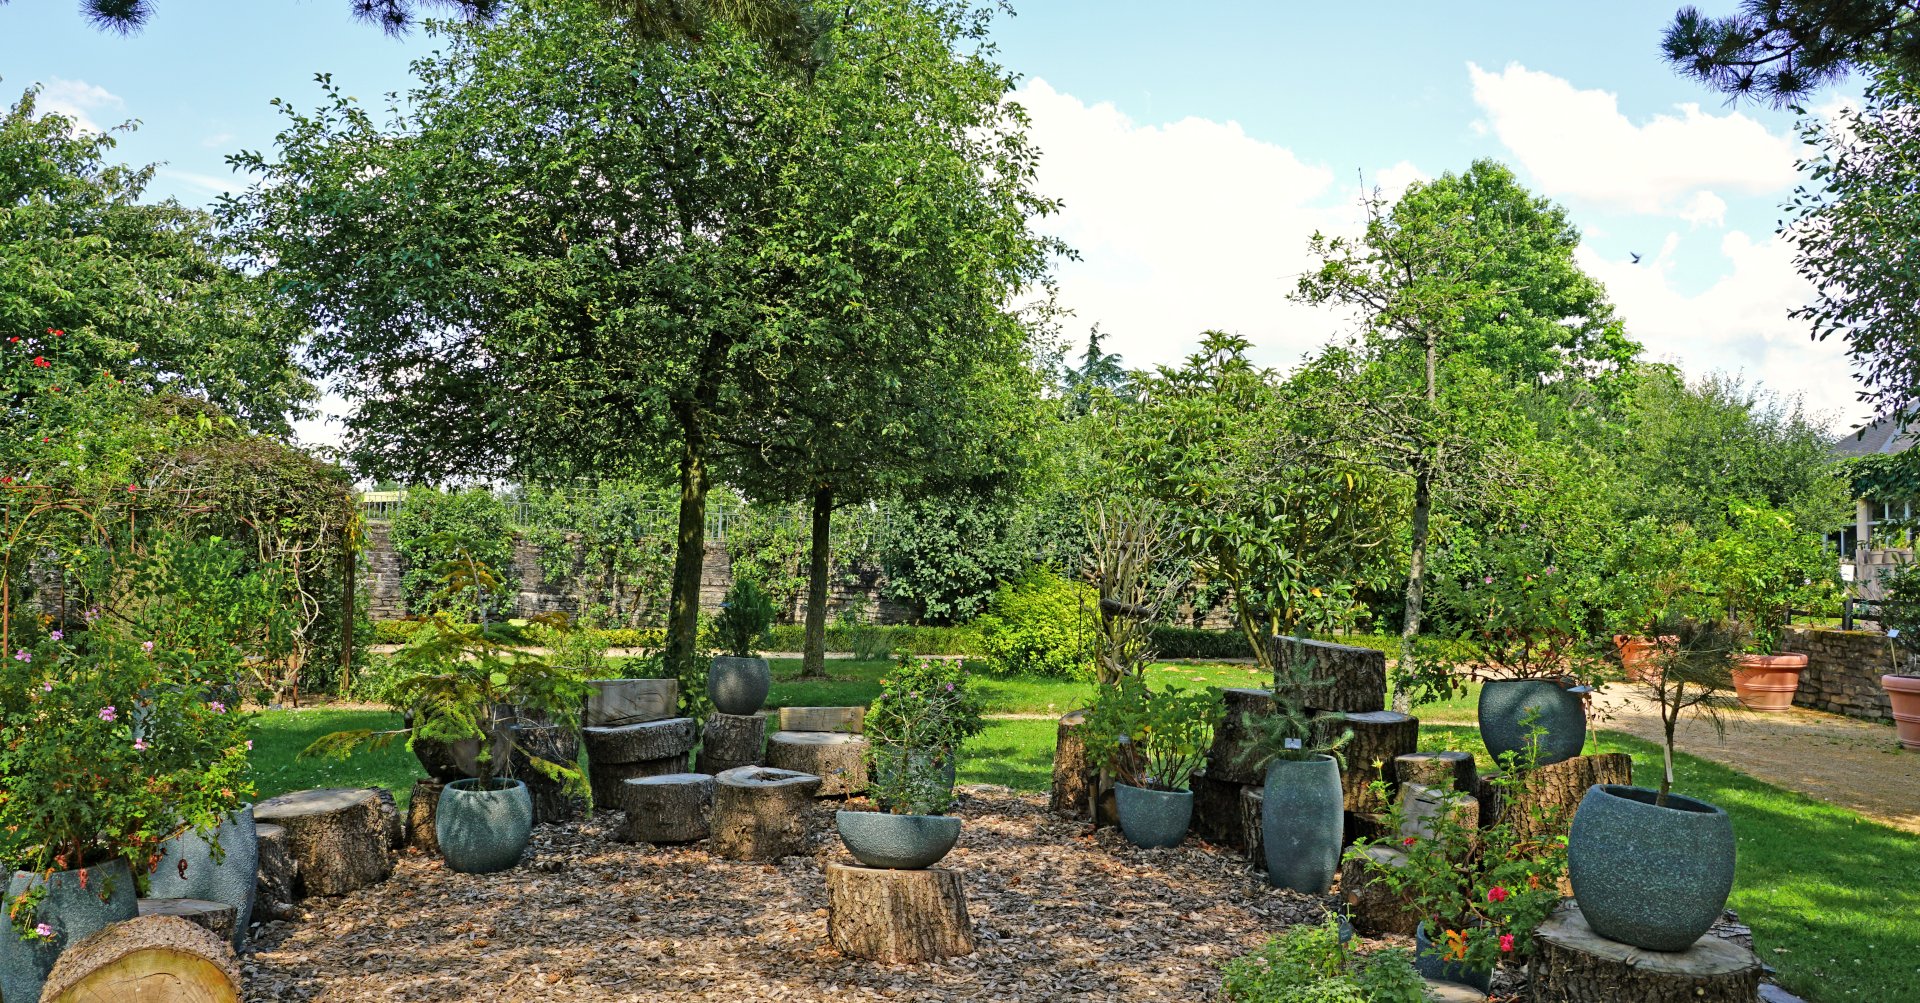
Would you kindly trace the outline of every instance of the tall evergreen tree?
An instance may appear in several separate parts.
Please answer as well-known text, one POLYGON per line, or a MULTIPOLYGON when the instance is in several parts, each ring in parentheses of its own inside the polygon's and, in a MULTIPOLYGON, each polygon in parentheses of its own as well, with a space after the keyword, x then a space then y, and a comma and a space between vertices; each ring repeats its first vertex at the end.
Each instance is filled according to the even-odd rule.
POLYGON ((1693 6, 1681 8, 1663 35, 1662 52, 1677 71, 1723 93, 1736 97, 1749 96, 1783 104, 1799 99, 1820 86, 1855 70, 1882 68, 1907 76, 1920 69, 1920 3, 1915 0, 1741 0, 1736 14, 1709 16, 1693 6))

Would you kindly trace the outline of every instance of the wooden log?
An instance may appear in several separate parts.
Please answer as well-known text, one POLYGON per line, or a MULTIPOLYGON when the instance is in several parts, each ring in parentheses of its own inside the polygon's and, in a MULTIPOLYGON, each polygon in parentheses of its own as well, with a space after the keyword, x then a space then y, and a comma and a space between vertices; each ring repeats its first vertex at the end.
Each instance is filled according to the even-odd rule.
POLYGON ((391 790, 384 787, 371 788, 378 803, 377 810, 385 827, 389 850, 397 851, 405 845, 406 837, 405 824, 391 790))
POLYGON ((761 764, 764 757, 767 717, 764 713, 749 715, 731 715, 715 711, 709 715, 704 724, 695 772, 714 775, 739 767, 761 764))
POLYGON ((693 718, 680 717, 616 726, 583 727, 581 734, 589 762, 595 764, 621 764, 657 760, 675 756, 683 756, 692 750, 697 738, 693 718))
POLYGON ((1367 859, 1354 856, 1343 857, 1339 870, 1339 893, 1347 906, 1347 916, 1356 931, 1369 936, 1394 935, 1412 936, 1421 918, 1406 898, 1391 891, 1378 876, 1379 869, 1403 866, 1407 858, 1403 852, 1382 846, 1371 846, 1362 851, 1367 859))
POLYGON ((854 734, 820 731, 780 731, 769 737, 766 750, 766 764, 770 767, 819 777, 821 781, 816 796, 842 796, 864 792, 867 786, 867 771, 865 759, 868 743, 864 737, 854 734))
POLYGON ((1249 737, 1243 723, 1246 716, 1263 717, 1274 713, 1272 691, 1257 689, 1226 689, 1221 692, 1226 712, 1214 729, 1214 740, 1206 761, 1207 774, 1217 780, 1245 785, 1264 783, 1264 766, 1255 764, 1250 757, 1249 737))
POLYGON ((178 916, 152 915, 110 925, 71 945, 55 963, 39 999, 45 1003, 104 1003, 133 1000, 143 1003, 239 1003, 242 979, 234 949, 227 940, 178 916))
POLYGON ((229 943, 233 943, 237 912, 236 907, 229 904, 189 898, 142 898, 137 900, 138 915, 143 916, 154 915, 178 917, 217 935, 229 943))
POLYGON ((1212 844, 1233 849, 1242 849, 1247 846, 1248 837, 1241 809, 1241 791, 1250 785, 1215 779, 1208 768, 1194 771, 1190 778, 1190 788, 1194 794, 1193 831, 1201 839, 1212 844))
POLYGON ((571 728, 548 723, 523 723, 513 727, 514 744, 509 756, 512 776, 525 782, 532 804, 535 823, 557 824, 581 819, 587 816, 587 800, 585 796, 569 793, 561 780, 552 778, 534 767, 530 753, 548 761, 570 766, 578 766, 581 744, 579 733, 571 728))
POLYGON ((439 846, 437 838, 437 803, 445 785, 428 778, 415 780, 410 796, 407 823, 407 845, 431 857, 439 857, 439 846))
POLYGON ((1410 752, 1394 759, 1394 778, 1400 785, 1419 784, 1434 788, 1449 788, 1467 794, 1475 794, 1477 781, 1477 768, 1475 758, 1471 753, 1457 751, 1410 752))
POLYGON ((1394 784, 1393 765, 1398 757, 1417 750, 1419 721, 1412 716, 1390 711, 1347 713, 1343 719, 1316 726, 1321 741, 1331 740, 1343 729, 1350 729, 1354 736, 1340 751, 1345 763, 1341 775, 1345 810, 1363 813, 1379 813, 1388 809, 1388 799, 1372 787, 1376 781, 1394 784))
POLYGON ((616 838, 626 842, 665 843, 686 843, 708 838, 716 783, 713 776, 699 773, 680 773, 623 781, 620 793, 625 825, 616 833, 616 838))
POLYGON ((1465 831, 1470 841, 1477 832, 1481 811, 1478 800, 1471 795, 1460 793, 1449 788, 1430 787, 1423 784, 1402 784, 1401 789, 1401 820, 1399 834, 1402 838, 1433 838, 1441 829, 1441 817, 1450 817, 1453 825, 1465 831))
POLYGON ((805 852, 810 803, 822 780, 816 776, 768 767, 740 767, 715 776, 714 798, 711 825, 711 851, 717 856, 733 860, 768 861, 805 852))
POLYGON ((1576 757, 1534 770, 1515 789, 1505 789, 1494 783, 1483 783, 1480 795, 1483 824, 1487 824, 1490 802, 1493 820, 1508 822, 1522 839, 1542 839, 1567 834, 1575 810, 1588 789, 1595 784, 1631 784, 1632 758, 1623 752, 1576 757))
POLYGON ((834 947, 847 955, 892 964, 934 961, 973 952, 974 940, 960 872, 938 867, 916 870, 892 870, 833 863, 826 866, 829 938, 834 947))
POLYGON ((594 811, 599 812, 620 810, 623 783, 630 779, 660 776, 689 772, 688 754, 683 753, 667 758, 628 763, 611 763, 589 762, 588 775, 594 811))
POLYGON ((1574 901, 1561 904, 1535 932, 1538 954, 1532 967, 1535 998, 1546 1003, 1608 1003, 1627 999, 1640 1003, 1754 1003, 1758 998, 1763 965, 1751 950, 1719 937, 1704 936, 1685 952, 1646 951, 1600 937, 1589 927, 1574 901))
POLYGON ((1087 710, 1071 711, 1058 720, 1051 787, 1049 794, 1049 808, 1053 813, 1071 818, 1086 819, 1091 817, 1090 803, 1095 782, 1094 764, 1089 763, 1085 743, 1078 730, 1085 723, 1087 710))
POLYGON ((1385 838, 1393 831, 1390 824, 1390 816, 1384 813, 1371 813, 1344 811, 1343 816, 1343 848, 1361 840, 1377 840, 1385 838))
POLYGON ((1272 662, 1284 669, 1295 656, 1311 659, 1313 664, 1313 679, 1330 679, 1332 684, 1314 689, 1307 697, 1312 709, 1358 713, 1384 710, 1386 706, 1386 687, 1385 654, 1378 650, 1289 637, 1273 636, 1267 641, 1272 662))
POLYGON ((618 726, 674 717, 678 701, 679 683, 672 679, 603 679, 588 681, 592 689, 581 719, 583 725, 599 727, 618 726))
POLYGON ((1244 841, 1244 852, 1255 870, 1266 871, 1263 836, 1264 831, 1262 817, 1264 794, 1264 787, 1242 786, 1238 798, 1238 810, 1244 841))
POLYGON ((392 831, 398 820, 390 793, 381 788, 330 788, 292 792, 265 800, 254 807, 256 821, 283 826, 288 850, 295 864, 298 895, 340 896, 383 881, 392 874, 392 831))
POLYGON ((863 731, 866 706, 844 707, 784 707, 779 709, 779 730, 803 732, 814 731, 858 734, 863 731))
POLYGON ((258 823, 256 827, 258 846, 258 869, 254 921, 287 919, 291 916, 297 895, 296 868, 289 846, 285 829, 281 825, 258 823))

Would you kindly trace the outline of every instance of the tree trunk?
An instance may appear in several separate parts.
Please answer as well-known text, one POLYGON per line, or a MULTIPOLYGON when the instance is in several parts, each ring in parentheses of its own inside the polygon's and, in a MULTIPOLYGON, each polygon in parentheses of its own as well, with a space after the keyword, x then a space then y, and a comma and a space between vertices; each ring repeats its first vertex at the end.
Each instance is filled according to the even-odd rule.
POLYGON ((894 964, 932 961, 973 952, 974 944, 963 884, 958 871, 938 867, 914 870, 877 869, 833 863, 826 866, 829 938, 834 947, 847 955, 894 964))
POLYGON ((1758 998, 1762 969, 1760 960, 1747 948, 1709 933, 1684 952, 1647 952, 1600 937, 1591 930, 1574 902, 1563 903, 1535 933, 1539 953, 1533 966, 1535 997, 1545 1003, 1609 1003, 1618 999, 1650 1003, 1750 1003, 1758 998))
POLYGON ((678 679, 691 678, 699 654, 697 636, 702 575, 705 559, 705 511, 709 482, 705 461, 705 442, 701 423, 690 407, 681 407, 679 416, 684 438, 680 469, 680 493, 676 549, 671 585, 665 655, 668 670, 678 679))
POLYGON ((1091 793, 1093 785, 1093 769, 1089 761, 1084 739, 1077 730, 1085 721, 1087 710, 1077 710, 1060 717, 1057 727, 1056 746, 1048 807, 1054 813, 1077 819, 1091 819, 1091 793))
POLYGON ((95 1003, 107 1000, 138 1000, 156 1003, 239 1003, 242 975, 230 942, 178 916, 153 915, 113 924, 92 934, 65 950, 51 972, 39 999, 60 1003, 95 1003))
POLYGON ((1415 666, 1414 646, 1421 627, 1424 602, 1425 555, 1428 541, 1432 502, 1431 493, 1432 473, 1423 459, 1416 468, 1414 498, 1410 530, 1409 566, 1399 660, 1393 698, 1393 710, 1407 714, 1411 708, 1411 694, 1407 685, 1408 674, 1415 666))
POLYGON ((813 496, 808 596, 805 618, 802 677, 817 678, 825 675, 824 654, 826 619, 829 585, 830 551, 830 528, 833 503, 833 490, 830 484, 820 484, 813 496))
POLYGON ((386 880, 394 868, 390 851, 398 818, 390 794, 381 788, 331 788, 293 792, 262 801, 254 808, 257 822, 282 825, 295 863, 300 893, 313 896, 339 896, 386 880))

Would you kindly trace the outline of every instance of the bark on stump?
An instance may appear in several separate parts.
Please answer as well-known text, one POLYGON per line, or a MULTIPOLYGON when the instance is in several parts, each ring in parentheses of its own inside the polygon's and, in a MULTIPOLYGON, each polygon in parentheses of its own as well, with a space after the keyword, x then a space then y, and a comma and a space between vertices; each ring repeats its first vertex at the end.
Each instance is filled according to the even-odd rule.
POLYGON ((1539 952, 1533 964, 1533 991, 1542 1003, 1607 1003, 1629 999, 1639 1003, 1753 1003, 1758 999, 1762 965, 1752 950, 1708 934, 1684 952, 1649 952, 1600 937, 1591 930, 1574 902, 1563 903, 1534 934, 1539 952))
POLYGON ((1405 898, 1389 890, 1377 875, 1378 869, 1403 866, 1407 858, 1403 852, 1380 846, 1370 846, 1364 852, 1371 862, 1351 857, 1342 858, 1339 870, 1339 891, 1347 906, 1347 917, 1357 932, 1372 936, 1391 934, 1412 936, 1421 918, 1405 898))
POLYGON ((845 707, 784 707, 779 709, 778 731, 812 731, 857 734, 862 733, 866 711, 866 706, 845 707))
POLYGON ((1632 758, 1623 752, 1581 756, 1539 768, 1526 777, 1518 789, 1504 792, 1488 779, 1481 782, 1479 796, 1483 826, 1507 820, 1522 839, 1537 839, 1567 834, 1575 810, 1589 788, 1596 784, 1631 784, 1632 758))
POLYGON ((663 759, 691 752, 696 740, 693 718, 681 717, 616 726, 582 728, 581 736, 590 762, 598 764, 620 764, 663 759))
POLYGON ((237 917, 237 910, 233 905, 191 898, 142 898, 137 900, 138 915, 174 916, 188 921, 219 936, 227 943, 232 943, 237 917))
POLYGON ((549 777, 534 767, 530 754, 552 762, 571 767, 578 765, 581 744, 579 734, 574 730, 555 724, 523 724, 513 727, 514 745, 509 755, 512 776, 522 780, 528 788, 535 822, 554 824, 578 820, 587 815, 586 797, 566 792, 564 782, 549 777))
POLYGON ((1375 781, 1396 782, 1393 770, 1397 757, 1417 750, 1419 721, 1412 716, 1390 711, 1348 713, 1344 719, 1316 726, 1322 740, 1330 740, 1349 728, 1354 736, 1340 751, 1346 765, 1341 774, 1345 809, 1352 812, 1377 813, 1388 810, 1388 800, 1373 789, 1375 781))
POLYGON ((678 681, 670 679, 604 679, 588 681, 592 689, 582 715, 582 724, 589 726, 615 726, 671 718, 678 701, 678 681))
POLYGON ((1241 787, 1237 799, 1239 822, 1244 838, 1244 851, 1256 871, 1266 871, 1264 851, 1262 814, 1264 798, 1264 787, 1241 787))
POLYGON ((429 856, 439 856, 439 848, 437 837, 437 803, 444 788, 443 784, 431 779, 417 779, 412 789, 409 803, 407 829, 408 834, 407 845, 429 856))
POLYGON ((258 846, 258 867, 254 920, 279 920, 291 917, 297 892, 296 869, 285 830, 280 824, 256 823, 258 846))
POLYGON ((378 809, 386 829, 389 850, 397 851, 404 847, 406 838, 405 825, 392 792, 384 787, 371 788, 379 802, 378 809))
POLYGON ((1313 709, 1359 713, 1384 710, 1386 703, 1385 653, 1377 650, 1310 640, 1273 636, 1266 641, 1274 665, 1285 667, 1296 654, 1313 661, 1313 679, 1330 679, 1332 684, 1312 689, 1308 702, 1313 709))
POLYGON ((45 1003, 114 1003, 135 999, 145 1003, 239 1003, 242 980, 238 962, 229 941, 177 916, 154 915, 113 924, 70 946, 54 965, 40 998, 45 1003))
POLYGON ((715 786, 714 776, 698 773, 682 773, 623 781, 621 788, 621 807, 625 814, 625 824, 615 837, 625 842, 664 843, 685 843, 707 838, 709 834, 715 786))
POLYGON ((1051 789, 1049 795, 1049 808, 1055 814, 1083 820, 1091 817, 1091 794, 1094 784, 1094 771, 1088 760, 1085 744, 1078 730, 1085 722, 1087 710, 1077 710, 1061 716, 1058 723, 1051 789))
POLYGON ((816 794, 821 797, 855 794, 866 790, 868 780, 865 757, 869 742, 861 735, 820 731, 779 731, 769 738, 766 751, 766 766, 819 777, 821 782, 816 794))
POLYGON ((1450 788, 1435 788, 1420 784, 1406 784, 1401 787, 1401 837, 1434 838, 1441 826, 1435 820, 1443 816, 1450 817, 1453 824, 1470 836, 1477 835, 1481 809, 1478 800, 1471 795, 1458 793, 1450 788))
POLYGON ((259 803, 254 810, 256 821, 281 825, 296 869, 296 890, 299 895, 339 896, 383 881, 392 874, 392 831, 398 820, 390 793, 383 789, 330 788, 287 793, 259 803))
POLYGON ((888 963, 933 961, 973 952, 974 944, 962 878, 958 871, 937 867, 918 870, 878 869, 834 863, 826 866, 829 938, 834 947, 847 955, 888 963))
POLYGON ((1250 785, 1214 779, 1209 768, 1194 771, 1190 778, 1190 788, 1194 796, 1193 830, 1202 840, 1215 845, 1236 849, 1246 848, 1249 838, 1241 807, 1241 792, 1250 785))
POLYGON ((743 766, 758 765, 763 761, 767 718, 766 714, 734 715, 715 712, 708 716, 703 729, 700 749, 697 756, 695 772, 714 775, 743 766))
POLYGON ((1394 760, 1394 773, 1396 781, 1401 785, 1418 784, 1433 788, 1450 788, 1461 793, 1472 794, 1476 792, 1477 770, 1475 758, 1471 753, 1455 751, 1405 753, 1394 760))
POLYGON ((814 794, 821 783, 820 777, 768 767, 742 767, 716 775, 711 830, 711 851, 717 856, 728 859, 762 862, 805 852, 807 839, 807 817, 814 794))
POLYGON ((1255 766, 1248 757, 1249 743, 1243 720, 1246 716, 1259 717, 1270 716, 1275 710, 1271 691, 1258 689, 1227 689, 1222 692, 1225 714, 1215 728, 1214 739, 1206 761, 1207 773, 1216 780, 1241 784, 1260 784, 1264 782, 1264 768, 1255 766))
POLYGON ((588 776, 595 812, 620 810, 623 786, 625 780, 685 773, 689 771, 688 754, 682 753, 668 758, 628 763, 609 763, 589 762, 588 776))

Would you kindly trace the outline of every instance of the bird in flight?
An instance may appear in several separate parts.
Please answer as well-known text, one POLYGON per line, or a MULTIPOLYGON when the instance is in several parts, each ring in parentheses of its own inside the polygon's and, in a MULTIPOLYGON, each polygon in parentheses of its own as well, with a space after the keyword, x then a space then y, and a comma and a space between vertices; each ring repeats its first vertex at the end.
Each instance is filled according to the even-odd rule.
POLYGON ((1640 263, 1641 259, 1641 254, 1634 252, 1630 252, 1631 263, 1636 264, 1640 263))

